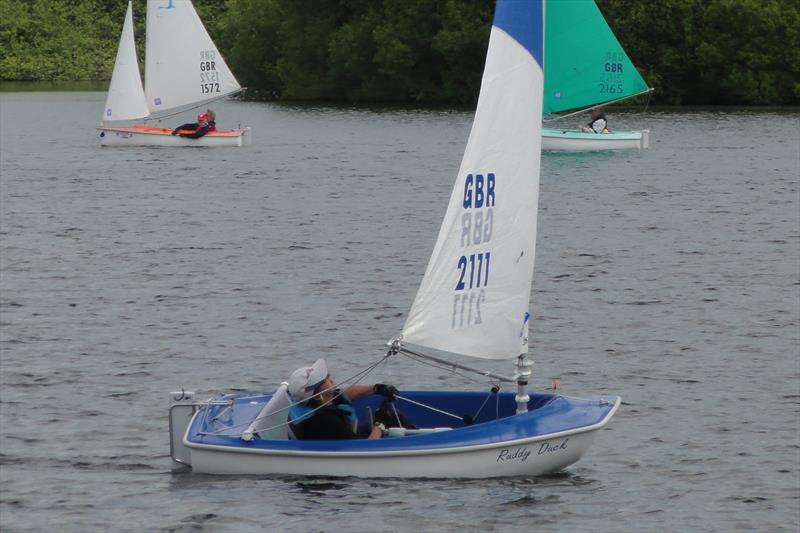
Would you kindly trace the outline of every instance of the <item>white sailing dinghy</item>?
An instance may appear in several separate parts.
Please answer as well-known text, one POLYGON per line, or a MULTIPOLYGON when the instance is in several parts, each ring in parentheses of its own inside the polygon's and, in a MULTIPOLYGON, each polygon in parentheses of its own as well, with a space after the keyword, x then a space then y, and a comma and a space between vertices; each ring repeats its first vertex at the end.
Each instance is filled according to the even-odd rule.
MULTIPOLYGON (((563 119, 610 102, 616 102, 652 91, 638 72, 611 30, 594 0, 549 0, 547 6, 545 32, 545 57, 544 108, 545 122, 563 119)), ((575 128, 569 129, 544 128, 542 135, 542 150, 585 151, 627 149, 644 149, 649 147, 650 130, 601 133, 587 132, 575 128)))
POLYGON ((100 131, 100 145, 175 146, 238 146, 249 145, 251 141, 250 129, 214 130, 199 138, 195 139, 172 135, 172 128, 155 127, 144 124, 126 125, 122 123, 144 119, 155 120, 176 114, 237 93, 242 89, 206 31, 190 0, 148 0, 147 9, 145 79, 146 85, 143 89, 135 47, 131 1, 128 5, 101 125, 96 128, 100 131))
MULTIPOLYGON (((170 411, 171 455, 175 466, 190 466, 193 472, 216 474, 278 474, 377 477, 455 477, 478 478, 541 474, 560 470, 580 459, 598 430, 606 425, 621 403, 618 396, 574 398, 554 393, 526 393, 531 372, 528 357, 528 313, 534 262, 539 182, 542 91, 542 0, 498 0, 474 123, 435 247, 401 335, 390 343, 386 358, 404 356, 451 369, 474 370, 459 360, 467 357, 515 361, 513 377, 478 371, 491 382, 486 391, 402 391, 394 403, 417 425, 416 429, 391 428, 385 438, 345 440, 294 440, 286 421, 293 401, 285 382, 273 393, 220 394, 205 401, 195 401, 192 393, 173 393, 170 411), (498 391, 502 382, 512 383, 510 392, 498 391)), ((352 403, 359 420, 367 420, 384 398, 373 395, 352 403)))

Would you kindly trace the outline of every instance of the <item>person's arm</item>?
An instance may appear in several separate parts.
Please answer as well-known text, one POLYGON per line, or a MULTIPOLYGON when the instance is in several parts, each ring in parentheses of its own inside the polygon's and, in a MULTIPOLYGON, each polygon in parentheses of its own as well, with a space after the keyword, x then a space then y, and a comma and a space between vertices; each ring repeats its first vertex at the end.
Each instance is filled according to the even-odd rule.
POLYGON ((375 394, 379 394, 384 396, 393 400, 398 393, 398 391, 393 385, 377 384, 372 385, 353 385, 349 387, 344 391, 348 398, 354 401, 357 399, 375 394))
POLYGON ((385 426, 381 423, 375 423, 368 438, 369 439, 377 439, 382 438, 385 430, 385 426))
POLYGON ((374 394, 374 385, 362 385, 356 384, 349 387, 344 391, 347 396, 352 400, 354 400, 374 394))
POLYGON ((203 126, 199 128, 195 131, 195 132, 187 134, 180 134, 181 137, 197 139, 205 135, 209 130, 208 126, 203 126))

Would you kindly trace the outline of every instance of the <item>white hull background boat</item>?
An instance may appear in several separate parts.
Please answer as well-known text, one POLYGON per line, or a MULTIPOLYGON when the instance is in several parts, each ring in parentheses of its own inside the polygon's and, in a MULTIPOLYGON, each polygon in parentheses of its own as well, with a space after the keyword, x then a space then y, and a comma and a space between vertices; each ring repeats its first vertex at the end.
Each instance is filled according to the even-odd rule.
MULTIPOLYGON (((293 440, 288 429, 288 410, 294 405, 285 382, 272 394, 254 393, 222 394, 197 403, 191 393, 173 393, 170 411, 171 455, 175 467, 190 466, 193 472, 216 474, 285 474, 378 477, 453 477, 482 478, 541 474, 560 470, 581 458, 597 431, 606 425, 621 403, 618 396, 573 398, 553 393, 527 394, 532 362, 527 358, 530 297, 536 245, 543 82, 542 59, 544 15, 543 0, 498 0, 476 112, 467 146, 432 255, 400 336, 392 340, 387 354, 344 383, 359 382, 379 363, 402 356, 444 369, 478 372, 487 379, 487 391, 403 391, 394 402, 420 429, 391 428, 385 438, 342 440, 293 440), (514 375, 508 377, 472 368, 461 362, 468 357, 486 360, 515 360, 514 375), (501 391, 501 383, 511 383, 512 391, 501 391)), ((383 398, 374 395, 356 400, 352 406, 360 420, 369 420, 383 398)))
POLYGON ((646 130, 625 132, 617 132, 602 134, 584 132, 576 130, 543 128, 542 133, 542 150, 547 151, 598 151, 628 149, 645 149, 649 147, 650 131, 646 130))
POLYGON ((172 134, 172 129, 142 126, 115 127, 111 126, 97 127, 100 131, 101 145, 106 146, 153 146, 176 147, 234 147, 249 146, 252 141, 251 131, 249 127, 232 130, 218 130, 210 132, 197 139, 189 139, 172 134))
MULTIPOLYGON (((605 104, 652 92, 627 55, 608 25, 594 0, 550 0, 547 4, 545 38, 545 72, 543 112, 546 124, 562 120, 605 104)), ((649 147, 650 130, 615 132, 603 134, 581 131, 578 127, 562 129, 552 127, 543 129, 542 150, 585 151, 631 149, 645 149, 649 147)))
POLYGON ((142 86, 133 32, 132 2, 128 5, 101 125, 96 128, 100 131, 100 144, 104 146, 245 146, 251 144, 251 133, 249 128, 213 131, 197 139, 171 135, 172 129, 129 123, 136 120, 157 121, 205 105, 210 102, 239 93, 242 89, 209 36, 190 0, 147 0, 147 15, 145 76, 146 88, 142 86))

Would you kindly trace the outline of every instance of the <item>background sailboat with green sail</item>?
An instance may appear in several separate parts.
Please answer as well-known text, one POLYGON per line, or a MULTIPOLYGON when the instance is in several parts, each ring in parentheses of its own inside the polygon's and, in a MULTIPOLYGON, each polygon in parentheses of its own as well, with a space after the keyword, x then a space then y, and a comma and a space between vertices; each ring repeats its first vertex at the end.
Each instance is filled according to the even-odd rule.
MULTIPOLYGON (((594 0, 549 0, 546 7, 543 115, 545 123, 574 115, 607 103, 620 101, 652 91, 630 60, 605 20, 594 0)), ((597 134, 574 129, 542 128, 542 150, 602 150, 632 148, 647 148, 649 144, 649 130, 597 134)))

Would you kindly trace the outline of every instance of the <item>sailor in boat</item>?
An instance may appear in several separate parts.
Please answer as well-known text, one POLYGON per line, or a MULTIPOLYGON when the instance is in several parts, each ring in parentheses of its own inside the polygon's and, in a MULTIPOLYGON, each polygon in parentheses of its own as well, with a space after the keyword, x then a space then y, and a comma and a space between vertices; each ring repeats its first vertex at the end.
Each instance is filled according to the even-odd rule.
POLYGON ((377 416, 372 426, 359 426, 355 411, 352 406, 352 401, 374 394, 380 395, 391 401, 400 393, 393 385, 378 384, 372 385, 351 385, 344 391, 339 389, 328 371, 325 360, 320 358, 310 367, 302 367, 293 372, 288 381, 288 393, 295 405, 290 409, 289 420, 295 438, 311 440, 334 440, 364 438, 381 438, 386 430, 386 426, 377 416))
POLYGON ((209 108, 206 112, 198 115, 196 123, 189 123, 183 124, 177 127, 172 131, 172 135, 180 135, 181 137, 192 138, 199 138, 207 134, 208 132, 217 130, 215 120, 216 116, 214 111, 209 108))
POLYGON ((582 125, 581 130, 588 133, 611 133, 607 127, 607 121, 604 112, 601 108, 594 108, 591 113, 591 120, 586 126, 582 125))

